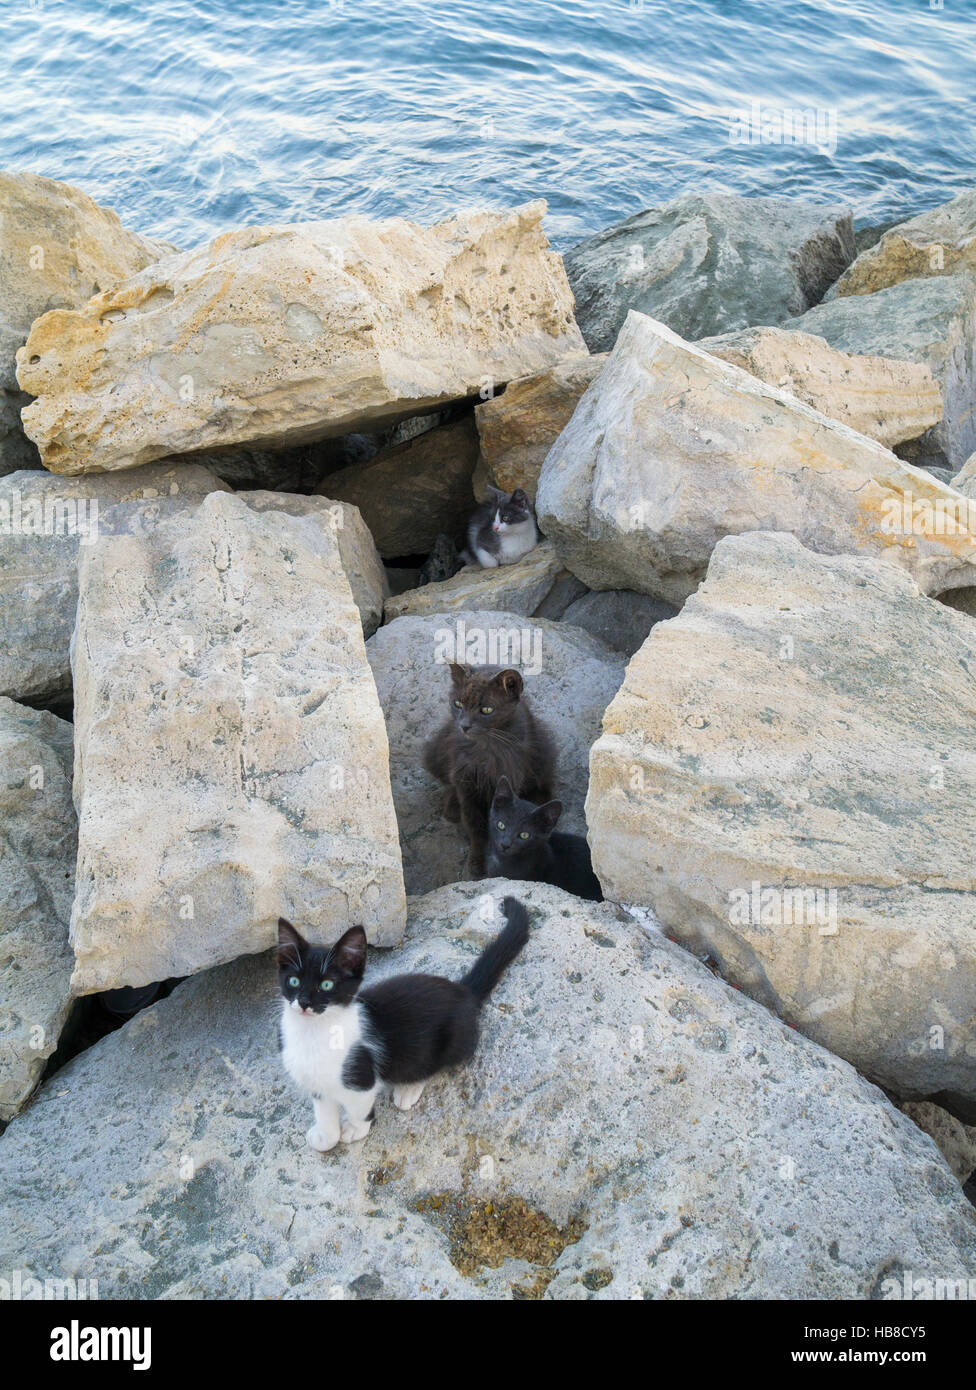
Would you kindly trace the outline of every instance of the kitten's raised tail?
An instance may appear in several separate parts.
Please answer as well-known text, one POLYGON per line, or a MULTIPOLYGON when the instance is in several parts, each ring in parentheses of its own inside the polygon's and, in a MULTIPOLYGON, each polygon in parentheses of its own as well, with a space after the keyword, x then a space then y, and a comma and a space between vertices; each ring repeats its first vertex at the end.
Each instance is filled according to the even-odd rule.
POLYGON ((524 904, 514 897, 508 896, 503 899, 502 908, 507 920, 506 926, 484 949, 472 968, 462 979, 461 984, 468 988, 480 1004, 491 992, 506 969, 517 956, 527 942, 529 935, 528 915, 524 904))

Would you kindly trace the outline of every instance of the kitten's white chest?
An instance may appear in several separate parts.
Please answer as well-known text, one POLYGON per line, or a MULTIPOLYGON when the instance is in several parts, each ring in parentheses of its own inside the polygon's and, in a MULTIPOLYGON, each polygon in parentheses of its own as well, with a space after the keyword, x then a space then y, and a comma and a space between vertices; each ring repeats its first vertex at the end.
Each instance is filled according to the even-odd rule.
POLYGON ((499 534, 499 561, 503 564, 515 563, 531 550, 536 544, 537 532, 534 520, 531 517, 517 525, 508 527, 499 534))
POLYGON ((287 1072, 297 1084, 314 1095, 332 1094, 342 1089, 342 1070, 349 1053, 363 1038, 363 1023, 360 1006, 355 1002, 347 1006, 328 1007, 321 1015, 303 1015, 286 1002, 282 1014, 282 1061, 287 1072))

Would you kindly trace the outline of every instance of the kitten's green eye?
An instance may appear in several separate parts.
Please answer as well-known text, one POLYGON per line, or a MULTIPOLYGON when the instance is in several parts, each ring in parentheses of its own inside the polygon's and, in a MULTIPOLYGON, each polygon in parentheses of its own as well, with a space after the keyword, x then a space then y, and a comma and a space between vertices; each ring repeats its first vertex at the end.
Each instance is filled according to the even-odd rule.
POLYGON ((324 991, 331 991, 334 987, 334 981, 327 979, 323 979, 320 983, 320 989, 324 991))
POLYGON ((453 702, 455 708, 462 709, 462 701, 456 698, 453 702))
POLYGON ((481 709, 481 713, 485 715, 490 715, 493 711, 493 707, 489 706, 482 706, 481 709))
POLYGON ((290 988, 298 988, 300 981, 298 977, 294 976, 288 978, 288 984, 290 988))
POLYGON ((497 828, 503 830, 505 827, 505 823, 500 821, 498 822, 497 823, 497 828))
POLYGON ((529 833, 524 831, 520 833, 519 838, 523 840, 530 838, 529 833))

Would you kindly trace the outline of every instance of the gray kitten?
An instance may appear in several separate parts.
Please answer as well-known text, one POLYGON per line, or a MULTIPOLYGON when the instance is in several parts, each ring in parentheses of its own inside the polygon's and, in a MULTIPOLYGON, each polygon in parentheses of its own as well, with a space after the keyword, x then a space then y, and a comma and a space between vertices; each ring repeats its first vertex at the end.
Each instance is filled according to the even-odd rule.
POLYGON ((489 485, 489 499, 471 517, 467 528, 468 556, 483 567, 489 568, 516 563, 534 548, 539 538, 532 504, 522 488, 517 489, 510 495, 489 485))

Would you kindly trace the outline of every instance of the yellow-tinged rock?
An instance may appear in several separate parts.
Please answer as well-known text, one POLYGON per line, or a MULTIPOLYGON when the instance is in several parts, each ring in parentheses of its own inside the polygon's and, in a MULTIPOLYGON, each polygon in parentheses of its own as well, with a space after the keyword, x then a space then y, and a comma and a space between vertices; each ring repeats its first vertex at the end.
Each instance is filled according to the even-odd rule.
POLYGON ((926 472, 905 463, 877 443, 783 391, 685 341, 653 319, 632 311, 607 361, 548 454, 540 478, 536 507, 540 529, 554 544, 563 564, 592 589, 632 589, 679 605, 700 583, 715 545, 723 536, 757 530, 789 531, 818 553, 871 553, 907 570, 928 593, 976 583, 976 536, 967 499, 926 472))
POLYGON ((837 351, 822 337, 777 327, 755 327, 699 341, 698 346, 794 396, 824 414, 891 449, 904 441, 918 438, 942 419, 942 392, 928 364, 837 351))
POLYGON ((507 213, 469 212, 427 229, 399 218, 378 222, 359 216, 287 226, 252 227, 229 233, 191 252, 167 258, 76 310, 51 312, 37 322, 17 361, 21 388, 39 398, 23 412, 24 425, 51 471, 70 473, 126 468, 157 458, 237 444, 274 448, 381 426, 553 364, 583 347, 561 258, 550 249, 542 225, 545 203, 534 202, 507 213))
POLYGON ((875 245, 862 252, 840 277, 825 298, 829 300, 839 296, 868 294, 909 279, 952 274, 962 271, 976 271, 976 189, 889 229, 875 245))

